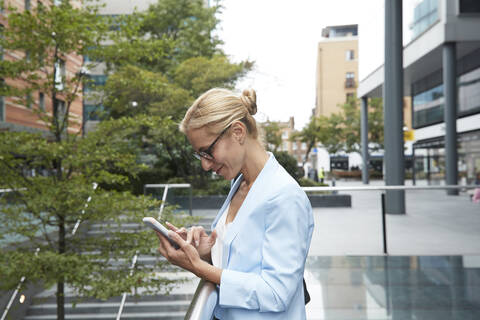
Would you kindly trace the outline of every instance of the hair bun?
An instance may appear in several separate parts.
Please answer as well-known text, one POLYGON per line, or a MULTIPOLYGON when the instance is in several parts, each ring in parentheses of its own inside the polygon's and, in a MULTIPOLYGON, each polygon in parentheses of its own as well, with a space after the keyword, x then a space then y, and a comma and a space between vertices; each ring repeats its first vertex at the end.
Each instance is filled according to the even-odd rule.
POLYGON ((240 97, 241 100, 244 105, 247 109, 250 115, 255 115, 257 111, 256 97, 256 93, 255 90, 251 89, 245 89, 240 97))

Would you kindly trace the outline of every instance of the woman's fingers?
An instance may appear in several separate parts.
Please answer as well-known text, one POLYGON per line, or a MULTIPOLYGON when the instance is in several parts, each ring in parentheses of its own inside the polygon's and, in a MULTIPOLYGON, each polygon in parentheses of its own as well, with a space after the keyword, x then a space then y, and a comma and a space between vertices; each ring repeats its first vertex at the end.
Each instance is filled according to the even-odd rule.
POLYGON ((189 245, 188 241, 185 241, 181 236, 174 232, 170 231, 169 231, 168 235, 173 241, 177 243, 182 250, 189 245))
POLYGON ((160 253, 162 255, 168 258, 167 255, 168 255, 168 251, 167 250, 168 246, 171 246, 167 239, 161 233, 157 232, 156 231, 157 236, 159 239, 160 244, 159 245, 158 250, 160 253))
POLYGON ((214 229, 209 238, 209 241, 212 246, 215 244, 217 236, 217 232, 216 229, 214 229))
POLYGON ((170 230, 176 231, 180 229, 178 228, 169 222, 167 220, 166 224, 170 230))
POLYGON ((203 227, 194 227, 193 237, 194 243, 195 241, 195 246, 198 247, 200 243, 200 235, 201 237, 203 230, 204 232, 203 227))

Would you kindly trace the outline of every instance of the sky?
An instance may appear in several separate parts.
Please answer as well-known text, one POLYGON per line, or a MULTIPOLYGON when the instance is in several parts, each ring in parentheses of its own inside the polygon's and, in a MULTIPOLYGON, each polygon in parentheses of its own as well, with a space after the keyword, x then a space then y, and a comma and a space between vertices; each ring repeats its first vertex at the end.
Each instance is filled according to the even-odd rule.
MULTIPOLYGON (((219 17, 221 21, 217 33, 224 42, 223 49, 233 62, 238 62, 246 59, 255 61, 255 69, 237 84, 237 89, 254 88, 257 94, 258 112, 256 116, 257 121, 287 121, 292 115, 295 120, 295 129, 299 130, 307 123, 315 106, 315 80, 317 45, 322 39, 321 32, 324 27, 334 25, 354 24, 367 25, 370 38, 369 43, 383 42, 383 31, 377 33, 374 29, 383 28, 383 0, 299 0, 295 1, 277 0, 222 0, 223 9, 219 17)), ((377 46, 373 45, 372 52, 360 49, 359 59, 363 59, 371 70, 383 64, 383 43, 377 46)), ((403 0, 410 5, 419 0, 403 0)), ((361 43, 362 36, 360 27, 359 34, 361 43)))

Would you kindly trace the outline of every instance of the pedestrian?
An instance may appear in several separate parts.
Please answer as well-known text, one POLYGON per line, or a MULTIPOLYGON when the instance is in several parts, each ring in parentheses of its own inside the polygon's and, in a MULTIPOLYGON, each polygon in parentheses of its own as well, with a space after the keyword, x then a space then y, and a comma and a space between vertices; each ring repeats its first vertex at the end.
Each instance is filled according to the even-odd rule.
POLYGON ((325 174, 324 169, 322 166, 318 172, 318 176, 320 183, 322 183, 323 185, 324 181, 324 176, 325 174))
MULTIPOLYGON (((480 203, 480 188, 475 188, 474 191, 473 198, 472 196, 472 201, 475 203, 480 203)), ((476 175, 475 185, 480 185, 480 173, 479 171, 476 175)))
POLYGON ((210 236, 200 227, 193 227, 188 230, 178 229, 169 223, 171 237, 181 247, 176 251, 165 238, 161 236, 159 250, 170 262, 192 272, 201 278, 217 284, 217 298, 214 302, 214 314, 217 319, 272 319, 299 320, 306 319, 305 307, 306 297, 302 280, 313 229, 312 208, 306 195, 295 181, 277 161, 272 153, 266 152, 258 138, 257 126, 253 116, 257 110, 255 90, 246 90, 239 96, 227 89, 211 89, 199 97, 188 110, 180 125, 180 130, 185 133, 204 169, 232 181, 232 186, 227 198, 212 224, 212 232, 210 236))

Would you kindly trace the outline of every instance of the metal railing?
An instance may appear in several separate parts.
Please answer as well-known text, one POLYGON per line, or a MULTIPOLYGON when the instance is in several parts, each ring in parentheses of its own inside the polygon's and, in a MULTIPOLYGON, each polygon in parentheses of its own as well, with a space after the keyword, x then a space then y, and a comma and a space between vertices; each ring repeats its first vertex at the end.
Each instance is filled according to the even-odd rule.
POLYGON ((383 191, 381 194, 381 201, 382 227, 383 253, 388 256, 387 237, 386 223, 385 200, 385 195, 384 191, 396 191, 419 190, 462 190, 475 189, 480 187, 480 186, 476 185, 454 185, 432 186, 414 186, 395 185, 391 186, 362 186, 340 187, 301 187, 306 192, 331 191, 335 192, 342 191, 383 191))
POLYGON ((215 306, 218 294, 216 290, 216 286, 214 283, 201 279, 198 285, 192 300, 190 304, 186 314, 184 320, 191 320, 198 319, 196 320, 212 319, 213 311, 215 311, 208 306, 215 306))
POLYGON ((183 183, 185 184, 148 184, 144 185, 144 194, 146 194, 147 189, 152 188, 165 188, 164 191, 162 199, 162 203, 159 212, 159 216, 163 210, 169 188, 188 188, 189 190, 189 213, 191 217, 192 215, 192 198, 193 200, 192 188, 191 184, 187 183, 183 183))

